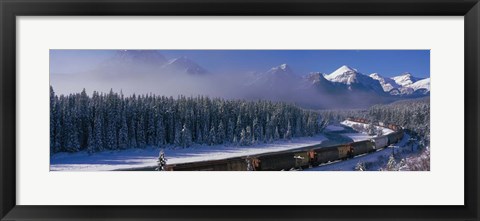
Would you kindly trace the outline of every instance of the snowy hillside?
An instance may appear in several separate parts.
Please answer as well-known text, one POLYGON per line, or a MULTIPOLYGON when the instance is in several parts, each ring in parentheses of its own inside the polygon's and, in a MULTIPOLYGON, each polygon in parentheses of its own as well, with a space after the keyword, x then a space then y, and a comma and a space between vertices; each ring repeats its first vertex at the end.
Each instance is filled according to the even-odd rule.
POLYGON ((392 79, 388 78, 386 78, 382 76, 377 73, 373 73, 369 75, 372 79, 379 81, 384 91, 387 92, 391 91, 393 89, 401 87, 392 79))
POLYGON ((398 76, 396 76, 392 78, 398 85, 403 86, 405 87, 410 85, 414 83, 419 80, 421 80, 421 78, 417 78, 415 77, 410 73, 406 72, 398 76))
POLYGON ((428 78, 426 79, 420 80, 410 85, 411 86, 408 86, 416 91, 420 89, 425 89, 426 91, 430 91, 430 78, 428 78))
POLYGON ((383 77, 377 73, 373 73, 368 75, 373 79, 378 81, 382 86, 384 91, 392 95, 410 95, 414 94, 419 95, 427 94, 430 90, 430 78, 423 79, 415 77, 410 73, 405 73, 401 75, 390 78, 383 77))

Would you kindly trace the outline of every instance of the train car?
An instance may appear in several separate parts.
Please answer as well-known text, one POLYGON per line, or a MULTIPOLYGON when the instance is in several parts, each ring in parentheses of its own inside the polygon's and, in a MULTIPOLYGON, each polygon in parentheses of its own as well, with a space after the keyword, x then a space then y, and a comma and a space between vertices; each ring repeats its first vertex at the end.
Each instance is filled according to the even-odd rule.
POLYGON ((346 159, 352 157, 353 157, 353 151, 352 144, 347 144, 345 145, 337 146, 338 154, 338 159, 346 159))
POLYGON ((382 136, 376 137, 372 139, 374 144, 374 149, 380 149, 384 148, 389 145, 388 138, 388 137, 389 136, 386 135, 382 136))
POLYGON ((189 163, 171 164, 166 166, 167 171, 247 171, 247 162, 244 158, 236 157, 238 158, 233 158, 221 160, 194 162, 189 163))
POLYGON ((290 170, 291 168, 295 168, 297 164, 295 156, 296 155, 292 152, 286 152, 282 153, 275 153, 262 155, 255 157, 258 159, 259 163, 257 170, 275 171, 284 170, 290 170))
POLYGON ((403 130, 399 130, 399 131, 386 135, 388 136, 389 144, 389 145, 392 144, 399 142, 403 137, 404 133, 403 130))
POLYGON ((330 161, 334 161, 339 159, 339 155, 338 146, 332 146, 330 147, 325 147, 317 149, 314 150, 315 154, 315 158, 313 159, 314 165, 314 166, 329 162, 330 161))
POLYGON ((305 168, 309 167, 312 160, 312 155, 310 151, 308 150, 306 150, 304 151, 295 152, 294 154, 295 164, 295 168, 305 168))
POLYGON ((355 156, 370 152, 373 150, 374 150, 374 143, 369 140, 364 140, 366 141, 362 141, 356 142, 351 144, 353 148, 353 156, 355 156))

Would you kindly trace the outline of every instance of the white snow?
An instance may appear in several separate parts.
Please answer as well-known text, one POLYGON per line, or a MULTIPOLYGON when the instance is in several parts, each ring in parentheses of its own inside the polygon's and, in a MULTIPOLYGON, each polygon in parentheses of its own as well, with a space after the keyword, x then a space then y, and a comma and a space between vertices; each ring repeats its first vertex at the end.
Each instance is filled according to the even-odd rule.
MULTIPOLYGON (((347 120, 346 120, 342 122, 341 123, 341 124, 349 127, 353 127, 355 125, 363 127, 366 132, 367 128, 370 125, 366 124, 360 123, 347 120)), ((381 129, 383 134, 386 135, 386 134, 393 133, 394 131, 390 129, 383 127, 376 126, 377 129, 381 129)))
POLYGON ((419 78, 414 77, 411 73, 406 72, 398 76, 392 77, 393 80, 399 85, 406 87, 412 84, 421 79, 419 78))
POLYGON ((341 135, 351 138, 353 141, 354 142, 362 141, 367 140, 369 140, 375 136, 371 136, 365 133, 346 133, 341 135))
POLYGON ((326 79, 332 82, 336 82, 343 83, 349 85, 354 82, 355 82, 356 78, 357 73, 358 74, 357 70, 349 67, 345 65, 342 66, 330 74, 325 76, 326 79))
POLYGON ((388 92, 392 90, 393 89, 401 87, 392 79, 388 78, 386 78, 382 76, 377 73, 373 73, 369 75, 372 79, 377 80, 380 84, 385 92, 388 92))
MULTIPOLYGON (((74 153, 60 153, 52 156, 50 162, 50 171, 97 171, 116 170, 149 167, 156 166, 156 162, 159 152, 159 148, 147 148, 145 149, 130 149, 119 151, 106 151, 89 155, 85 151, 74 153)), ((168 148, 164 151, 167 159, 167 164, 181 163, 231 158, 232 157, 245 156, 270 152, 288 150, 321 143, 328 139, 322 135, 312 137, 295 138, 290 141, 277 142, 266 144, 260 144, 249 146, 227 146, 223 145, 209 146, 192 146, 194 147, 176 149, 168 148)))
POLYGON ((430 78, 425 78, 427 79, 420 80, 410 85, 409 87, 415 90, 415 91, 421 89, 427 89, 425 90, 430 91, 430 78))

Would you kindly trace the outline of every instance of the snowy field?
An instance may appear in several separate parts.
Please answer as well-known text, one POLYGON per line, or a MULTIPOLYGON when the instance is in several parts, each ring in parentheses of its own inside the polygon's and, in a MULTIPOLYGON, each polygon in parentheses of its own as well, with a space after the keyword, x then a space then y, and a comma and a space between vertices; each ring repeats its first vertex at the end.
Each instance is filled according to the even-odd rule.
MULTIPOLYGON (((89 155, 84 151, 76 153, 62 153, 56 154, 51 157, 50 171, 100 171, 117 170, 137 168, 150 167, 155 166, 159 152, 159 148, 147 148, 145 149, 130 149, 119 151, 106 151, 89 155)), ((181 163, 211 160, 224 159, 234 157, 243 156, 294 149, 302 147, 321 143, 327 139, 322 134, 314 137, 299 138, 295 138, 289 141, 238 147, 239 146, 226 146, 222 145, 212 146, 195 146, 187 148, 176 148, 178 149, 169 148, 165 149, 165 155, 167 159, 167 164, 181 163)))
MULTIPOLYGON (((50 163, 50 171, 98 171, 121 170, 150 167, 156 166, 156 161, 159 153, 159 149, 154 147, 142 149, 129 149, 118 151, 104 151, 90 155, 85 151, 74 153, 59 153, 51 156, 50 163)), ((235 157, 252 155, 270 152, 282 151, 299 148, 306 146, 320 144, 328 140, 325 135, 321 134, 314 137, 296 138, 289 141, 282 141, 266 144, 260 144, 249 146, 227 146, 223 145, 209 146, 203 146, 199 145, 186 148, 181 148, 167 147, 165 150, 165 155, 167 159, 167 164, 184 163, 202 161, 223 159, 235 157)), ((364 132, 354 133, 348 128, 356 124, 366 128, 368 125, 349 121, 344 121, 339 125, 330 125, 325 128, 325 133, 336 133, 353 141, 367 140, 373 137, 368 135, 364 132)), ((372 159, 381 154, 380 151, 367 156, 372 159)), ((393 132, 391 129, 382 128, 384 135, 393 132)), ((336 170, 336 168, 328 168, 324 170, 336 170)), ((356 163, 352 163, 354 168, 356 163)), ((354 159, 363 157, 361 156, 354 159)))

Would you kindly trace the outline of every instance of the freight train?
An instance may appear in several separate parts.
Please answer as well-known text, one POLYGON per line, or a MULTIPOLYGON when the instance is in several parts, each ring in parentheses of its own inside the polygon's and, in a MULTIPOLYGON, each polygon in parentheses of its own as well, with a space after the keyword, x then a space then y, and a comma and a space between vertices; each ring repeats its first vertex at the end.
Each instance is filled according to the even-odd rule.
MULTIPOLYGON (((369 140, 361 141, 345 144, 325 147, 318 145, 314 145, 291 150, 267 153, 250 156, 236 157, 226 159, 198 162, 175 164, 166 165, 166 169, 170 171, 276 171, 306 168, 317 166, 330 162, 352 158, 356 156, 373 152, 384 148, 401 140, 404 133, 403 128, 397 125, 380 122, 379 123, 372 123, 377 126, 388 128, 395 131, 386 135, 376 137, 369 140)), ((348 118, 348 120, 360 123, 369 123, 366 119, 354 118, 348 118)))

